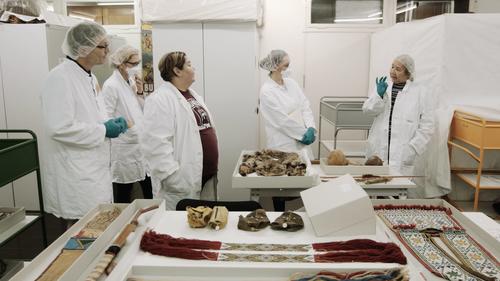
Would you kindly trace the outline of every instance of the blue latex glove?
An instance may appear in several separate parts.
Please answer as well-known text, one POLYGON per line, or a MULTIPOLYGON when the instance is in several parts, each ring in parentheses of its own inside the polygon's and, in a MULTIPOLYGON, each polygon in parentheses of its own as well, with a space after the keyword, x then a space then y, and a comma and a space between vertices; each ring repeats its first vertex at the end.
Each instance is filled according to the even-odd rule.
POLYGON ((380 78, 376 78, 377 93, 382 99, 383 97, 386 92, 388 86, 387 81, 386 83, 387 77, 385 76, 380 78))
POLYGON ((128 128, 127 121, 122 117, 118 117, 112 120, 116 121, 114 122, 116 123, 120 126, 121 132, 121 133, 125 133, 126 132, 128 128))
POLYGON ((119 124, 114 120, 116 119, 110 119, 104 123, 106 129, 106 133, 105 136, 109 138, 115 138, 119 136, 119 135, 122 131, 120 124, 119 124))
POLYGON ((306 145, 308 145, 312 144, 315 140, 315 129, 311 127, 309 127, 303 137, 301 141, 300 142, 306 145))

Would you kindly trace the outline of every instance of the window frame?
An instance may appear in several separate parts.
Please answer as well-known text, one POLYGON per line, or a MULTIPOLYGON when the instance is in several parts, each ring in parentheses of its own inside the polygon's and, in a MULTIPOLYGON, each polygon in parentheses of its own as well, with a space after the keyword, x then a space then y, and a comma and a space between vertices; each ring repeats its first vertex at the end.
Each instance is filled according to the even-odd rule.
POLYGON ((305 32, 320 32, 322 31, 327 32, 331 31, 342 32, 342 31, 349 32, 373 32, 377 30, 385 28, 394 24, 396 19, 395 15, 396 5, 397 0, 383 0, 382 16, 383 15, 382 23, 367 24, 359 23, 354 24, 340 23, 311 23, 311 18, 312 0, 306 0, 306 6, 305 10, 306 14, 305 21, 305 32))

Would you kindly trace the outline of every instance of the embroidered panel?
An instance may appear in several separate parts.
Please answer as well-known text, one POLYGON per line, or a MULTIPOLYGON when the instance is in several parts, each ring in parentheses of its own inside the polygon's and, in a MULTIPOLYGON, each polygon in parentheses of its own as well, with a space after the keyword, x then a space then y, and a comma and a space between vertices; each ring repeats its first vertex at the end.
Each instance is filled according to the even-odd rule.
POLYGON ((342 273, 326 271, 322 271, 316 274, 300 273, 295 273, 290 277, 290 281, 347 281, 409 281, 409 276, 408 272, 406 268, 396 268, 391 270, 383 271, 363 271, 346 273, 342 273))
POLYGON ((417 230, 401 230, 399 234, 405 244, 414 252, 421 262, 428 267, 428 269, 439 276, 452 281, 478 281, 482 280, 466 271, 458 264, 446 255, 430 241, 426 234, 421 233, 417 230))
POLYGON ((225 261, 248 262, 265 262, 288 263, 311 263, 315 262, 313 255, 296 255, 282 254, 284 255, 278 254, 250 254, 240 253, 236 254, 232 253, 220 253, 218 257, 218 261, 225 261))
POLYGON ((273 251, 296 252, 306 252, 314 250, 310 244, 254 244, 248 243, 250 244, 226 243, 222 243, 220 250, 233 251, 273 251))
POLYGON ((489 277, 493 277, 497 280, 500 280, 500 270, 498 262, 496 261, 486 252, 464 231, 446 231, 440 235, 440 237, 459 259, 473 269, 489 277))
POLYGON ((431 228, 442 230, 445 229, 462 229, 455 221, 454 222, 446 212, 439 210, 404 209, 381 209, 376 211, 378 215, 389 222, 394 228, 398 228, 410 226, 415 229, 421 230, 431 228))

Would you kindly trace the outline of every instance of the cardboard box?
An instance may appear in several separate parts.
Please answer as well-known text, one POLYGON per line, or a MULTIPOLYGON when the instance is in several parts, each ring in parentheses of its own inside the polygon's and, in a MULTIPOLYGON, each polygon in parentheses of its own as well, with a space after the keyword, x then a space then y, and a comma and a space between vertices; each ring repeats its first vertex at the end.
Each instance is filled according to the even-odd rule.
POLYGON ((359 184, 349 175, 345 175, 331 181, 327 184, 324 183, 301 192, 301 196, 303 203, 317 236, 333 235, 339 236, 371 235, 376 233, 376 216, 371 202, 367 194, 359 184), (332 189, 332 181, 334 184, 332 189))

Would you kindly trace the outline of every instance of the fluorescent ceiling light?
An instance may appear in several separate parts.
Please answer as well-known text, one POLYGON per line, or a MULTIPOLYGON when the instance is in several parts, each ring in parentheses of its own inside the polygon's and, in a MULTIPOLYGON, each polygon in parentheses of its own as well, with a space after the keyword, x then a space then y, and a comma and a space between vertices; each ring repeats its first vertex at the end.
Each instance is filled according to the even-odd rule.
POLYGON ((132 2, 98 2, 97 5, 100 6, 111 6, 128 5, 134 5, 134 3, 132 2))
POLYGON ((412 5, 412 6, 402 9, 396 11, 396 14, 400 14, 405 12, 410 11, 417 8, 418 6, 415 4, 412 5))
POLYGON ((367 17, 371 18, 372 17, 380 15, 382 15, 382 11, 374 13, 368 15, 367 17))
POLYGON ((381 20, 384 18, 380 17, 375 17, 377 18, 362 18, 344 19, 335 19, 334 21, 335 23, 352 22, 365 22, 370 21, 381 20))

